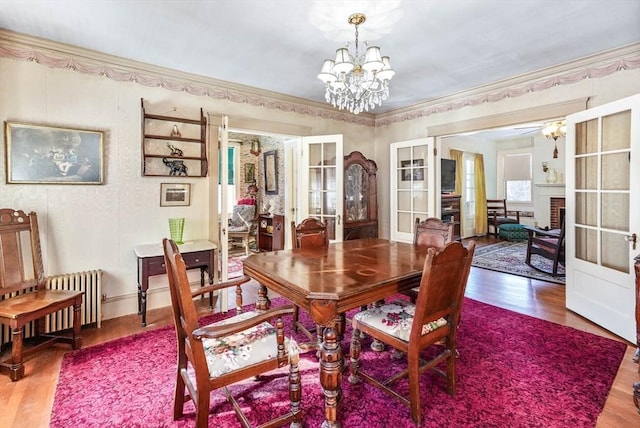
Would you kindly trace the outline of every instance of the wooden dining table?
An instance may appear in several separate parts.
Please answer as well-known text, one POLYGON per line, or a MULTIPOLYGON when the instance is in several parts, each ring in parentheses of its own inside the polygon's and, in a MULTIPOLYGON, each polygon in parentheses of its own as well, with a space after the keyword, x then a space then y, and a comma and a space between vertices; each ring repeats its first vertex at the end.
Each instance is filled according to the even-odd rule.
POLYGON ((251 255, 244 260, 244 273, 260 283, 256 305, 257 309, 267 309, 269 304, 267 289, 285 297, 304 310, 308 311, 313 321, 323 327, 323 339, 320 345, 320 381, 324 394, 325 418, 322 428, 339 428, 338 411, 341 390, 343 357, 339 341, 340 337, 339 325, 347 311, 378 301, 418 285, 420 280, 427 252, 425 247, 382 239, 367 238, 334 243, 322 248, 306 248, 259 253, 251 255))

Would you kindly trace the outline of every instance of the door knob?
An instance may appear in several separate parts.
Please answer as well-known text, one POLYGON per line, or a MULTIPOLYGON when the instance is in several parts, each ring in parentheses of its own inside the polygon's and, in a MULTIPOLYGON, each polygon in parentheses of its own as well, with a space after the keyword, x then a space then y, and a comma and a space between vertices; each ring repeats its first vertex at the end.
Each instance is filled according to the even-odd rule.
POLYGON ((632 249, 634 250, 636 249, 637 237, 636 233, 632 233, 631 235, 627 235, 624 237, 627 242, 631 242, 632 244, 632 249))

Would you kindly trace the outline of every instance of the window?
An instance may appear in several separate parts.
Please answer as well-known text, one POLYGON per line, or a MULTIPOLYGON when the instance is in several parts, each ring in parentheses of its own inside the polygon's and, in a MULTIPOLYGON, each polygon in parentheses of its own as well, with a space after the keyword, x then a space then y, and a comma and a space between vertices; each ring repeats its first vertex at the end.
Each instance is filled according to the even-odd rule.
MULTIPOLYGON (((235 153, 236 147, 228 147, 228 166, 227 164, 228 171, 227 196, 227 212, 232 213, 236 200, 235 175, 234 176, 236 158, 235 153)), ((222 193, 221 178, 222 165, 221 164, 221 156, 218 156, 218 206, 220 210, 223 206, 221 202, 222 193)))
POLYGON ((519 202, 532 202, 532 153, 520 153, 518 154, 508 154, 503 157, 504 167, 504 186, 505 196, 508 201, 519 202))

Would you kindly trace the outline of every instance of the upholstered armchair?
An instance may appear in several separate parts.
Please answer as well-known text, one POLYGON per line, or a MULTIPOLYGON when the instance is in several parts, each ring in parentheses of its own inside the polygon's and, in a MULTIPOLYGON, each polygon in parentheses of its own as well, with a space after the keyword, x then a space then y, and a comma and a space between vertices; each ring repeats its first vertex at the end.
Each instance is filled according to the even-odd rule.
POLYGON ((257 208, 256 199, 250 198, 246 198, 238 201, 238 205, 234 206, 228 229, 228 235, 230 242, 234 243, 235 242, 240 243, 245 249, 245 254, 249 255, 250 243, 251 239, 255 238, 257 227, 257 208))

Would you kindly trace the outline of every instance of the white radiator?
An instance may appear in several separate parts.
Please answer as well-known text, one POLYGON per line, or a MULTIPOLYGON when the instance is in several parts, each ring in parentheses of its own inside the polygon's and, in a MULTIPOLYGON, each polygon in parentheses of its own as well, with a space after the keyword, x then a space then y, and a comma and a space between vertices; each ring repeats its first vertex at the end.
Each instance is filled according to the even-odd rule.
MULTIPOLYGON (((93 270, 47 277, 45 283, 47 289, 70 290, 82 290, 84 293, 81 314, 81 325, 95 324, 99 329, 101 325, 102 270, 93 270)), ((73 323, 73 307, 70 307, 46 316, 45 321, 45 333, 53 332, 71 328, 73 323)), ((11 341, 11 333, 9 327, 4 325, 0 325, 0 346, 11 341)), ((24 335, 25 338, 31 337, 34 326, 33 322, 26 325, 24 335)))

